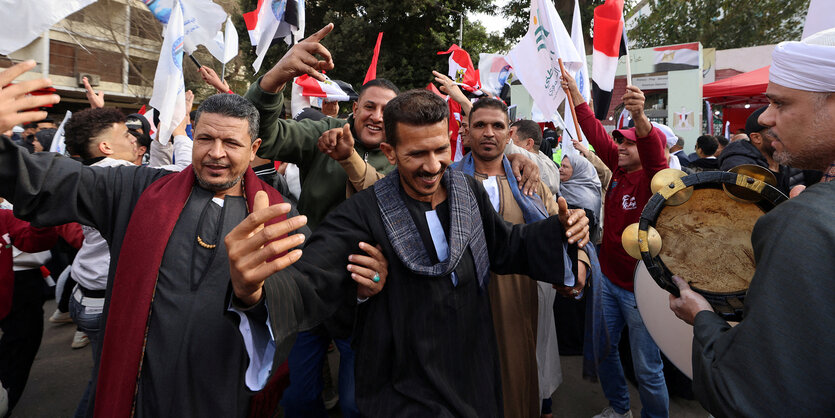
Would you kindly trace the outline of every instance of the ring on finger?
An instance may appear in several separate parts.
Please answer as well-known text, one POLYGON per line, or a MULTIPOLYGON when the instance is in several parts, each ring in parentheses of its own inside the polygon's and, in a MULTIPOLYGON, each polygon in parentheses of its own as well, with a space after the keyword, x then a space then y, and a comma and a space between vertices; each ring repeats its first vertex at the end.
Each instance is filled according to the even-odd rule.
POLYGON ((378 283, 380 280, 381 279, 379 273, 377 272, 375 272, 375 274, 372 279, 372 280, 374 283, 378 283))

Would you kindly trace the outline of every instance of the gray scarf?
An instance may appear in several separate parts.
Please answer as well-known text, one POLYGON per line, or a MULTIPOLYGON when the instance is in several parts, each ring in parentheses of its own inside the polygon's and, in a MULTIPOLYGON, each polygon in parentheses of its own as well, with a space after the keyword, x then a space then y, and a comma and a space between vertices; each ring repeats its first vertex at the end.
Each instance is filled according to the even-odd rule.
POLYGON ((490 263, 478 203, 463 173, 450 170, 444 172, 442 181, 447 190, 450 209, 449 259, 433 265, 421 238, 416 225, 399 191, 400 187, 399 170, 396 169, 373 185, 387 236, 399 258, 407 268, 415 274, 433 277, 445 276, 451 274, 460 261, 468 245, 472 253, 480 287, 484 288, 489 278, 490 263))

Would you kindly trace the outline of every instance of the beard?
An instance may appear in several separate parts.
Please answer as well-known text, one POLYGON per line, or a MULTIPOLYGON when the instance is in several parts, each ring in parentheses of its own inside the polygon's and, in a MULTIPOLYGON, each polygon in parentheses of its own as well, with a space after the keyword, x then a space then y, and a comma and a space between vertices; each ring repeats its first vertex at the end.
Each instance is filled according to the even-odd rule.
POLYGON ((194 166, 193 168, 197 183, 200 187, 213 192, 218 192, 227 190, 233 187, 242 179, 243 173, 241 173, 231 180, 223 183, 212 183, 201 177, 194 166))

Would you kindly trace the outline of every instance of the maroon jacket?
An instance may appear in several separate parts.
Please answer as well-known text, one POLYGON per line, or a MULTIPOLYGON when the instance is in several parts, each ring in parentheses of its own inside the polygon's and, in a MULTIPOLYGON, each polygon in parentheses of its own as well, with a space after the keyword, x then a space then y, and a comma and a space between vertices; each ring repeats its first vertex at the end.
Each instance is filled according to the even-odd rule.
POLYGON ((584 103, 576 107, 577 118, 585 135, 602 161, 612 170, 613 174, 606 196, 604 206, 604 230, 602 246, 599 259, 603 273, 613 283, 626 290, 633 291, 634 281, 634 270, 638 261, 626 253, 621 244, 621 234, 628 225, 638 222, 643 208, 651 196, 650 183, 653 176, 659 171, 668 167, 667 160, 664 154, 665 137, 658 128, 653 127, 647 137, 639 137, 636 142, 643 169, 628 174, 618 166, 618 148, 603 126, 595 117, 588 105, 584 103))
POLYGON ((51 249, 56 243, 58 236, 55 228, 34 228, 27 222, 14 218, 12 210, 0 209, 0 319, 4 318, 9 312, 11 308, 14 283, 12 245, 25 252, 38 252, 51 249))

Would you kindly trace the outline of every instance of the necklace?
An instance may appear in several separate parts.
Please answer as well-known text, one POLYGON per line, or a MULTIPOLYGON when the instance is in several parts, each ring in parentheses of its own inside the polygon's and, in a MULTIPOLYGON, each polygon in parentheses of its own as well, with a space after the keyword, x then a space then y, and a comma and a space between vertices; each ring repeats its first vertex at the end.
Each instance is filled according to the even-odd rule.
POLYGON ((202 240, 202 239, 198 234, 197 237, 197 243, 202 247, 208 249, 212 249, 216 248, 217 244, 209 244, 202 240))
MULTIPOLYGON (((197 243, 202 247, 208 249, 213 249, 217 247, 217 244, 211 244, 206 242, 201 238, 199 234, 196 237, 197 243)), ((241 188, 242 194, 245 198, 246 195, 243 177, 241 177, 241 188)), ((201 215, 201 221, 203 216, 203 215, 201 215)), ((203 213, 204 215, 205 213, 205 209, 203 213)))

